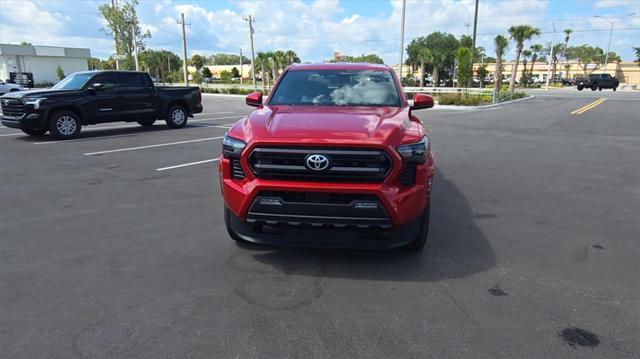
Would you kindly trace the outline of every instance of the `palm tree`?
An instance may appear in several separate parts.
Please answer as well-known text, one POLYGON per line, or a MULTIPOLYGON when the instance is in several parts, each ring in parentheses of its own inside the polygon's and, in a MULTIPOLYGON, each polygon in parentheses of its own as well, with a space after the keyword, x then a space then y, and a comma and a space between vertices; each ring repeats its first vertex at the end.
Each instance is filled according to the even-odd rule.
POLYGON ((531 50, 525 48, 522 52, 523 62, 522 60, 523 66, 522 74, 521 76, 521 80, 522 84, 526 85, 528 82, 528 78, 530 77, 528 74, 527 67, 528 61, 532 54, 531 50))
POLYGON ((562 57, 566 64, 567 61, 566 56, 565 58, 567 47, 568 49, 568 44, 570 37, 570 35, 573 31, 569 28, 568 28, 564 30, 565 37, 563 49, 562 57))
POLYGON ((273 66, 272 68, 272 72, 274 80, 276 79, 279 74, 280 70, 284 68, 285 55, 284 51, 278 50, 274 52, 273 52, 271 57, 272 57, 273 66))
POLYGON ((510 27, 509 32, 511 39, 515 40, 516 44, 516 54, 515 65, 512 69, 512 73, 509 90, 511 94, 514 92, 515 84, 515 79, 517 72, 517 68, 519 64, 520 56, 523 50, 524 42, 536 36, 540 35, 540 29, 538 28, 527 25, 516 25, 510 27))
POLYGON ((543 52, 543 46, 540 44, 535 44, 529 47, 532 53, 531 60, 531 69, 529 72, 530 77, 532 77, 534 69, 534 66, 539 54, 543 52))
POLYGON ((284 53, 284 59, 283 68, 284 68, 291 65, 295 63, 300 63, 301 61, 297 54, 293 50, 289 50, 284 53))
POLYGON ((507 38, 501 35, 499 35, 494 39, 494 43, 496 52, 496 68, 494 74, 494 92, 499 93, 501 85, 502 79, 503 63, 503 59, 504 53, 508 46, 508 42, 507 38))
POLYGON ((264 87, 266 86, 265 77, 265 66, 268 70, 271 64, 270 61, 270 57, 269 53, 265 52, 258 52, 256 57, 255 60, 255 64, 256 68, 260 68, 260 75, 263 86, 264 87))
POLYGON ((420 48, 418 51, 417 55, 417 59, 420 63, 421 68, 420 87, 424 87, 424 80, 426 73, 426 64, 430 61, 431 57, 431 54, 428 48, 420 48))

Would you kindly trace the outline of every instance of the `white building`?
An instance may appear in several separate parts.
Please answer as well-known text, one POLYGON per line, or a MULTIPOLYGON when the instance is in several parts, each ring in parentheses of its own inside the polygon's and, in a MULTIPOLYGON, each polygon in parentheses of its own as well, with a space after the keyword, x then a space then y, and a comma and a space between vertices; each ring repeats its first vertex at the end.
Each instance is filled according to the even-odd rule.
POLYGON ((75 72, 88 70, 88 58, 90 58, 90 50, 85 48, 74 48, 43 46, 0 44, 0 79, 4 80, 9 79, 11 72, 19 72, 32 73, 34 83, 54 83, 59 81, 56 71, 58 65, 62 68, 65 75, 75 72))

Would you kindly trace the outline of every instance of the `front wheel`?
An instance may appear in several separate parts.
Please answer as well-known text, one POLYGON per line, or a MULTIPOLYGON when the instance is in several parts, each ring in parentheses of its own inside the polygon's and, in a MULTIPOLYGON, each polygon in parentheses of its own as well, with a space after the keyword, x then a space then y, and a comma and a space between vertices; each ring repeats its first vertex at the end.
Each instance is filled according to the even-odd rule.
POLYGON ((74 112, 66 110, 62 110, 53 114, 49 123, 49 131, 54 138, 63 140, 76 138, 79 134, 81 130, 81 123, 79 115, 74 112))
POLYGON ((36 136, 39 137, 45 135, 48 130, 46 129, 39 130, 31 129, 21 129, 21 131, 28 135, 32 136, 36 136))
POLYGON ((166 115, 165 120, 168 126, 175 129, 180 128, 184 128, 187 124, 187 113, 184 107, 178 105, 174 105, 169 108, 166 115))
POLYGON ((594 91, 596 91, 598 87, 598 85, 596 84, 592 84, 591 86, 591 90, 594 91))
POLYGON ((425 246, 427 242, 429 228, 430 218, 430 202, 429 202, 420 218, 420 229, 417 237, 406 245, 406 248, 411 251, 421 251, 425 246))
POLYGON ((577 87, 578 91, 582 91, 584 87, 582 85, 578 85, 577 87))
POLYGON ((614 85, 613 90, 614 92, 617 91, 617 85, 614 85))

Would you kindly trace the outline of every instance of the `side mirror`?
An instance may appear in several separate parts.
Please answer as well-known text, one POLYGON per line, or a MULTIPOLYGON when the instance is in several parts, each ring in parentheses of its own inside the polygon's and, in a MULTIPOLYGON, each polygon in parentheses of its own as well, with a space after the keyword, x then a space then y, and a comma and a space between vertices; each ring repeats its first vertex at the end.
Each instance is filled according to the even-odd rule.
POLYGON ((261 107, 263 104, 263 96, 261 92, 254 92, 246 96, 246 104, 250 106, 257 107, 261 107))
POLYGON ((434 105, 434 101, 432 97, 431 96, 419 93, 414 94, 413 102, 413 106, 411 106, 412 111, 413 110, 424 109, 432 108, 434 105))
POLYGON ((89 86, 89 89, 97 91, 106 89, 106 85, 105 85, 101 83, 96 83, 94 84, 89 86))

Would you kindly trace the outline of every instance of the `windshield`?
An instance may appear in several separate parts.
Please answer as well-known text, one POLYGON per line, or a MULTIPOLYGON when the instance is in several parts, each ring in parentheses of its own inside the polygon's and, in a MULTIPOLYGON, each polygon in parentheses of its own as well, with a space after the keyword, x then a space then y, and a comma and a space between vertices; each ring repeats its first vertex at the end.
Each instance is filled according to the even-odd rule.
POLYGON ((287 72, 276 89, 269 103, 271 105, 316 105, 339 106, 380 106, 399 107, 401 103, 399 94, 390 71, 368 70, 298 70, 287 72))
POLYGON ((57 89, 76 90, 81 89, 94 74, 88 73, 79 73, 77 74, 73 74, 65 78, 56 84, 52 89, 57 89))

